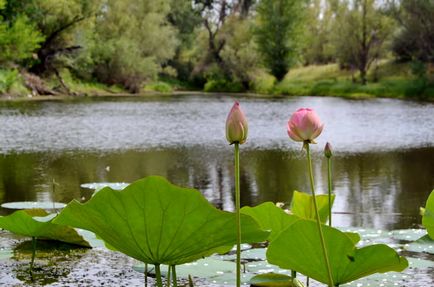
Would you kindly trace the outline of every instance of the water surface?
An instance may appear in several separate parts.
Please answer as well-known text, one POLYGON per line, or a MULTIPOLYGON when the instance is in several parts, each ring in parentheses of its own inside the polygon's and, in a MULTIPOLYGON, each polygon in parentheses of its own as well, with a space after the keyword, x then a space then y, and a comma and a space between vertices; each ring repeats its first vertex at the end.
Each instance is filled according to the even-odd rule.
MULTIPOLYGON (((224 131, 225 120, 234 98, 229 96, 207 96, 183 96, 108 98, 34 102, 2 102, 0 106, 0 202, 31 200, 68 202, 72 199, 87 200, 91 194, 90 190, 80 188, 80 184, 90 182, 131 182, 147 175, 163 175, 176 184, 198 188, 214 205, 226 210, 233 210, 232 148, 226 143, 224 131), (53 195, 52 179, 59 183, 53 195)), ((359 226, 389 229, 415 227, 420 223, 419 210, 434 187, 434 104, 382 99, 356 101, 333 98, 296 97, 292 98, 244 98, 238 98, 249 120, 250 133, 248 141, 242 148, 241 162, 242 205, 254 205, 266 201, 290 202, 293 190, 309 191, 304 155, 299 144, 289 140, 286 134, 286 123, 292 112, 301 107, 315 108, 326 126, 316 145, 312 147, 314 152, 314 167, 318 191, 326 192, 326 166, 321 153, 325 142, 330 141, 334 148, 334 187, 337 197, 334 207, 335 223, 342 226, 359 226)))

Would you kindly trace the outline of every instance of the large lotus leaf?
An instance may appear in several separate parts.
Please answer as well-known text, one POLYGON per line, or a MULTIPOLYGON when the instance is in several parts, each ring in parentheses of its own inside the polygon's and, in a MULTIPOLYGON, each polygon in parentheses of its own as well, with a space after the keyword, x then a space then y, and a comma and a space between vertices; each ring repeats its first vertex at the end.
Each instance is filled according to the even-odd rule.
POLYGON ((434 240, 434 190, 433 190, 428 198, 423 216, 422 221, 423 227, 424 225, 427 230, 428 234, 432 240, 433 238, 434 240))
MULTIPOLYGON (((233 246, 236 242, 235 214, 219 210, 212 206, 198 190, 178 187, 170 183, 162 177, 153 176, 136 181, 121 191, 115 191, 108 187, 101 190, 90 200, 83 204, 73 200, 60 214, 54 222, 89 230, 95 233, 107 243, 117 250, 145 263, 158 264, 177 265, 193 261, 221 250, 225 246, 233 246)), ((258 224, 250 217, 242 214, 242 242, 257 242, 265 240, 269 233, 261 230, 258 224)))
POLYGON ((246 214, 254 218, 258 222, 262 229, 271 231, 270 235, 268 240, 272 240, 284 229, 299 219, 298 217, 285 213, 281 208, 277 207, 274 203, 270 202, 266 202, 254 207, 250 207, 246 206, 241 209, 241 213, 246 214))
POLYGON ((48 214, 45 210, 39 209, 31 209, 29 210, 23 210, 17 211, 8 216, 0 217, 0 228, 4 229, 19 235, 31 237, 35 237, 41 239, 47 239, 56 240, 86 247, 90 247, 89 243, 72 228, 63 225, 59 225, 52 223, 52 219, 57 214, 48 214))
MULTIPOLYGON (((314 207, 313 196, 306 193, 301 192, 297 191, 294 191, 291 206, 291 211, 293 214, 305 219, 309 219, 316 220, 315 210, 314 207)), ((317 202, 319 215, 322 223, 326 222, 329 214, 329 210, 328 195, 321 194, 323 195, 316 195, 316 200, 317 202)), ((332 194, 331 198, 332 206, 336 195, 332 194)))
MULTIPOLYGON (((340 285, 374 273, 382 273, 390 271, 401 271, 408 267, 408 262, 405 258, 398 255, 396 251, 384 244, 379 244, 368 246, 361 248, 356 248, 353 240, 346 234, 334 228, 323 225, 323 230, 333 276, 334 284, 340 285)), ((328 284, 327 268, 326 269, 316 222, 309 220, 299 220, 280 233, 278 237, 270 243, 267 252, 267 259, 269 263, 277 265, 282 268, 294 270, 323 283, 328 284)))

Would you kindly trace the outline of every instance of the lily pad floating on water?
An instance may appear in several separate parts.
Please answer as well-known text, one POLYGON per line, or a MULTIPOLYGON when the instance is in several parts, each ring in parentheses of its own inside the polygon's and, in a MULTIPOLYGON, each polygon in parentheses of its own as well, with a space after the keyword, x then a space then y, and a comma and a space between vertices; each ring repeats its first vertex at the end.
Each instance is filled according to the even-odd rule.
POLYGON ((434 254, 434 240, 433 240, 428 236, 430 235, 426 235, 411 243, 406 246, 406 250, 414 252, 422 252, 432 254, 434 254))
POLYGON ((97 190, 99 190, 105 187, 109 187, 114 190, 122 190, 129 185, 129 183, 121 182, 96 182, 94 183, 85 183, 80 185, 81 188, 97 190))
POLYGON ((260 274, 253 277, 250 281, 251 286, 260 287, 304 287, 304 286, 297 278, 293 278, 290 276, 282 274, 272 273, 267 273, 265 274, 260 274))
POLYGON ((80 236, 75 229, 67 226, 54 224, 52 220, 57 214, 48 214, 44 209, 31 209, 27 210, 23 210, 17 211, 7 216, 0 216, 0 228, 4 229, 16 234, 33 238, 57 240, 60 241, 85 247, 90 247, 89 243, 80 236))
MULTIPOLYGON (((178 265, 194 261, 200 258, 205 257, 234 245, 236 241, 235 214, 218 210, 207 201, 199 191, 193 189, 183 188, 173 185, 161 177, 151 176, 135 182, 129 185, 121 192, 105 187, 87 202, 83 204, 73 200, 58 216, 53 222, 89 230, 95 233, 110 246, 119 251, 144 263, 155 264, 178 265)), ((242 233, 244 242, 257 242, 265 240, 269 233, 262 230, 253 218, 242 214, 242 233)))
POLYGON ((25 209, 42 209, 47 210, 60 209, 65 208, 66 204, 58 202, 47 202, 27 201, 23 201, 19 202, 9 202, 1 204, 1 207, 9 209, 18 209, 16 210, 25 209))

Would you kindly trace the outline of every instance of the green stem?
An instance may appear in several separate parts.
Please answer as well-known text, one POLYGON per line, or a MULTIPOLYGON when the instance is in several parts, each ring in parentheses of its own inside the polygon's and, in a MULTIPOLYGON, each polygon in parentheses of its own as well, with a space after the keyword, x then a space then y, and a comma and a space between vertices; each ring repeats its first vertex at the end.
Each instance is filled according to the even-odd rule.
POLYGON ((177 279, 176 270, 176 266, 174 265, 172 265, 172 270, 173 282, 173 286, 176 287, 177 287, 177 279))
POLYGON ((305 143, 305 145, 307 153, 307 162, 310 178, 311 191, 312 191, 314 205, 316 217, 316 220, 319 232, 321 244, 328 274, 329 283, 329 287, 333 287, 333 280, 330 265, 326 247, 320 219, 318 209, 315 192, 313 173, 312 168, 312 164, 310 152, 309 143, 305 143))
POLYGON ((309 287, 310 285, 310 277, 306 277, 306 287, 309 287))
POLYGON ((331 228, 332 224, 332 182, 331 163, 331 158, 327 158, 328 176, 328 195, 329 213, 329 225, 331 228))
POLYGON ((167 275, 166 279, 167 278, 166 286, 169 287, 170 287, 171 283, 171 279, 170 281, 171 275, 171 267, 169 264, 168 268, 167 275))
POLYGON ((291 270, 291 276, 293 279, 296 278, 296 273, 297 275, 296 271, 291 270))
POLYGON ((149 286, 148 285, 148 265, 149 264, 145 263, 144 275, 145 277, 145 287, 149 286))
POLYGON ((237 233, 236 264, 236 287, 240 287, 241 283, 241 250, 240 252, 241 246, 241 233, 240 210, 240 178, 239 155, 239 143, 236 142, 234 145, 235 149, 235 192, 235 198, 236 220, 237 233))
POLYGON ((161 273, 160 266, 159 264, 155 264, 155 268, 156 276, 157 286, 159 287, 163 287, 162 282, 161 273))
POLYGON ((32 237, 32 256, 30 264, 30 274, 32 278, 33 281, 33 269, 34 263, 36 252, 36 237, 32 237))

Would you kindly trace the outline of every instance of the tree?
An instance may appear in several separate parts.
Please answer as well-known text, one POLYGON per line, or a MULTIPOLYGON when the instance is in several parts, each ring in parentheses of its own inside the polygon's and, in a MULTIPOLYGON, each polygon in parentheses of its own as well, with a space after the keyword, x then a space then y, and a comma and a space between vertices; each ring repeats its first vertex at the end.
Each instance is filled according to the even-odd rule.
POLYGON ((98 81, 109 84, 119 84, 133 92, 140 92, 144 81, 156 78, 161 66, 174 56, 175 50, 178 44, 175 34, 175 29, 169 23, 167 17, 170 10, 169 0, 144 0, 140 1, 130 0, 108 0, 104 7, 96 18, 89 37, 86 52, 81 56, 83 60, 77 63, 80 75, 88 71, 90 77, 95 77, 98 81))
POLYGON ((35 26, 31 24, 26 16, 22 15, 18 15, 6 22, 3 16, 5 6, 7 4, 5 0, 0 0, 0 65, 5 66, 19 62, 33 57, 33 52, 39 48, 40 44, 44 39, 43 35, 37 30, 35 26))
POLYGON ((400 2, 394 1, 390 1, 390 7, 395 19, 396 19, 399 24, 399 32, 393 41, 392 50, 399 59, 404 60, 410 60, 414 59, 424 62, 434 62, 434 1, 430 0, 401 0, 400 2))
POLYGON ((352 3, 345 2, 340 6, 337 18, 335 32, 336 55, 342 66, 357 69, 360 74, 360 79, 363 86, 367 81, 367 72, 374 61, 379 58, 384 51, 382 46, 390 36, 393 28, 393 22, 385 13, 381 8, 381 5, 374 0, 353 0, 352 3))
POLYGON ((303 62, 305 65, 320 64, 326 64, 330 62, 334 62, 336 58, 334 54, 334 47, 332 42, 332 38, 334 19, 335 14, 329 1, 315 0, 311 0, 307 12, 303 41, 303 50, 302 48, 303 62))
POLYGON ((305 2, 304 0, 261 0, 257 7, 257 17, 256 38, 259 51, 263 57, 265 65, 269 68, 272 74, 279 80, 283 79, 291 66, 295 61, 297 53, 300 47, 300 41, 301 27, 305 2))

